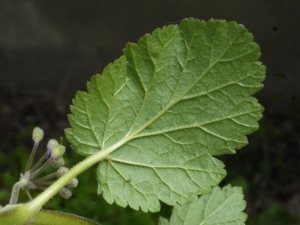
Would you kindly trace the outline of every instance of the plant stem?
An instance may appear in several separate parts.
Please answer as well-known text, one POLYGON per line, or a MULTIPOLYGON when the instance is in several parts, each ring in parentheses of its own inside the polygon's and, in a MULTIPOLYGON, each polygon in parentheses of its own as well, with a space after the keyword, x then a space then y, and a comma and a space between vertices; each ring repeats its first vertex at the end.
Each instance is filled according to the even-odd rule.
POLYGON ((29 170, 31 166, 31 164, 36 153, 37 147, 38 149, 39 142, 34 142, 34 145, 32 150, 28 161, 25 169, 25 172, 29 171, 29 170))
POLYGON ((109 154, 118 148, 131 139, 131 137, 127 136, 114 145, 106 149, 102 149, 97 153, 88 157, 84 160, 77 164, 71 169, 56 181, 49 187, 38 196, 34 199, 26 204, 29 209, 32 210, 38 210, 61 189, 71 180, 82 172, 98 162, 108 157, 109 154))
POLYGON ((41 164, 42 166, 42 163, 46 160, 47 150, 44 154, 39 160, 31 169, 31 171, 33 171, 37 169, 41 164))
POLYGON ((21 181, 20 181, 14 184, 11 196, 9 203, 11 205, 17 204, 18 196, 19 196, 19 192, 20 188, 25 186, 27 185, 29 181, 27 180, 23 180, 21 181))
POLYGON ((33 180, 33 183, 37 183, 49 180, 50 179, 55 177, 59 177, 57 176, 61 173, 57 172, 53 172, 55 173, 52 173, 41 178, 33 180))
POLYGON ((51 158, 47 160, 40 168, 35 171, 31 170, 33 171, 31 175, 31 179, 34 179, 36 177, 42 172, 56 159, 53 158, 51 158))

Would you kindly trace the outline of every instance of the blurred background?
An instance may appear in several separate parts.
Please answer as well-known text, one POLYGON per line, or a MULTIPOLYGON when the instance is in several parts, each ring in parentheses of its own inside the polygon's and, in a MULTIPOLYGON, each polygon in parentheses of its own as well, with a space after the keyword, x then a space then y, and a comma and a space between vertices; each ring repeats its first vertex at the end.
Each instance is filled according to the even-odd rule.
MULTIPOLYGON (((294 225, 299 224, 300 206, 300 88, 300 2, 296 0, 253 0, 249 1, 231 0, 179 0, 175 1, 167 0, 136 1, 128 0, 63 0, 38 0, 16 1, 0 0, 0 180, 0 204, 4 205, 8 203, 12 186, 19 178, 25 167, 32 146, 31 133, 34 126, 39 126, 45 130, 46 139, 64 137, 63 129, 68 127, 67 116, 72 99, 78 90, 85 91, 87 82, 93 74, 101 74, 105 66, 123 55, 122 50, 128 42, 137 42, 140 37, 146 33, 150 33, 156 28, 179 22, 184 18, 191 17, 206 20, 211 18, 237 22, 244 25, 254 36, 254 40, 260 45, 262 54, 261 60, 267 67, 265 86, 256 96, 265 108, 264 117, 260 122, 260 129, 249 137, 250 144, 235 154, 221 157, 227 167, 228 175, 221 185, 229 183, 243 187, 247 204, 246 212, 249 216, 248 225, 294 225)), ((164 205, 161 213, 148 214, 107 204, 102 197, 96 195, 95 167, 78 177, 81 184, 74 190, 72 198, 66 201, 57 196, 50 201, 45 208, 75 213, 99 221, 103 224, 157 224, 158 215, 169 217, 172 209, 164 205)), ((68 147, 66 159, 66 164, 70 166, 82 159, 68 147)), ((26 200, 25 196, 21 194, 21 199, 26 200)))

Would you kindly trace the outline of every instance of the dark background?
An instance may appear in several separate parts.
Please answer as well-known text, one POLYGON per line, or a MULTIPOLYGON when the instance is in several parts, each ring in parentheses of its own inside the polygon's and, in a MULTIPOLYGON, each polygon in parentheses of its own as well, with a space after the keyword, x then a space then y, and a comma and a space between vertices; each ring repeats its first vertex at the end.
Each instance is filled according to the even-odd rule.
MULTIPOLYGON (((100 73, 107 64, 122 56, 122 50, 128 42, 137 42, 142 35, 152 32, 155 28, 165 26, 172 23, 179 23, 185 16, 206 20, 211 18, 237 22, 244 25, 254 35, 254 39, 261 47, 262 56, 260 60, 268 67, 264 87, 256 96, 265 108, 264 117, 260 123, 261 129, 248 137, 250 144, 235 155, 222 157, 229 172, 224 184, 228 182, 243 186, 248 204, 246 211, 249 215, 248 224, 297 224, 294 219, 300 214, 300 125, 299 113, 300 101, 300 12, 300 2, 296 0, 182 0, 175 1, 167 0, 136 1, 118 0, 113 1, 103 0, 80 1, 76 0, 46 0, 10 1, 0 0, 0 142, 1 151, 0 156, 0 201, 3 206, 7 203, 11 184, 17 181, 24 168, 31 146, 31 130, 36 124, 45 130, 47 138, 58 138, 63 135, 63 129, 69 126, 65 116, 69 111, 69 105, 77 90, 86 90, 86 83, 92 75, 100 73)), ((140 224, 146 224, 142 219, 145 215, 150 225, 157 222, 149 222, 152 218, 156 219, 157 215, 146 215, 105 205, 101 196, 94 196, 97 184, 90 184, 95 176, 91 174, 79 178, 88 182, 91 193, 89 199, 80 199, 80 191, 88 191, 83 188, 74 193, 76 200, 71 200, 65 203, 56 197, 49 203, 48 208, 63 208, 68 211, 111 223, 132 224, 133 217, 140 224), (99 209, 98 213, 94 214, 95 208, 99 209)), ((70 159, 70 164, 81 159, 69 150, 67 154, 70 159)), ((165 206, 163 214, 167 216, 170 210, 165 206)))

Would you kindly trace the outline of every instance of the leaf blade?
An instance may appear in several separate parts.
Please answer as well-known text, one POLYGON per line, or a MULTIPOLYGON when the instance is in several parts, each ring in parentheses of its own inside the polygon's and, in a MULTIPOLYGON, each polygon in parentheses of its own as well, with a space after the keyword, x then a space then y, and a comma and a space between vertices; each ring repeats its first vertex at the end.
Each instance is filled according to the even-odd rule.
POLYGON ((242 189, 239 187, 231 187, 231 185, 228 185, 221 189, 219 186, 213 188, 209 194, 202 195, 199 199, 197 198, 191 203, 184 205, 180 206, 178 205, 174 207, 171 217, 170 221, 170 225, 180 225, 184 224, 193 225, 206 225, 210 224, 235 225, 243 225, 247 218, 247 215, 242 211, 246 208, 246 203, 243 199, 242 189))
POLYGON ((251 95, 261 89, 265 68, 257 60, 260 55, 259 48, 252 40, 252 35, 242 26, 232 23, 212 20, 205 22, 186 18, 179 26, 173 25, 156 30, 150 35, 146 35, 136 44, 128 44, 124 51, 125 55, 106 68, 101 76, 94 76, 88 86, 88 94, 79 93, 73 103, 72 114, 69 118, 72 127, 66 130, 67 137, 72 143, 74 149, 81 154, 88 155, 110 148, 107 160, 99 164, 97 172, 99 194, 103 193, 104 198, 110 203, 116 202, 122 206, 128 205, 136 210, 140 207, 143 211, 159 211, 159 199, 171 205, 178 203, 184 204, 196 195, 204 194, 221 181, 226 174, 223 163, 211 156, 229 153, 231 154, 248 143, 245 136, 258 128, 257 121, 261 118, 263 109, 251 95))
POLYGON ((34 225, 58 225, 56 224, 65 225, 100 225, 99 223, 83 217, 71 214, 54 211, 46 210, 40 210, 32 223, 29 224, 34 225))

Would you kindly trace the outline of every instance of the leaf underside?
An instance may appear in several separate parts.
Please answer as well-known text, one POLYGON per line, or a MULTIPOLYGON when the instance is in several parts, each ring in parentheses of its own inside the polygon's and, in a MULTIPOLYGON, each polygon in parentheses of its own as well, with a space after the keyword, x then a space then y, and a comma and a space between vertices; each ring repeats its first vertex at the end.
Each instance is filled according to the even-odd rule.
POLYGON ((246 208, 246 203, 243 199, 242 189, 238 187, 232 187, 229 185, 222 189, 218 186, 212 189, 211 193, 204 195, 192 202, 192 203, 180 206, 178 205, 174 207, 170 221, 169 223, 165 218, 160 218, 159 224, 164 225, 208 225, 212 224, 217 225, 244 225, 247 218, 246 214, 242 212, 246 208))
POLYGON ((127 44, 122 57, 106 67, 101 75, 94 75, 88 85, 88 92, 78 92, 71 108, 72 113, 69 117, 71 128, 66 129, 67 138, 78 153, 87 156, 102 151, 109 151, 105 160, 100 162, 97 170, 98 192, 110 203, 116 202, 120 206, 129 206, 134 209, 140 208, 144 211, 160 211, 160 200, 170 205, 184 204, 192 200, 195 196, 207 193, 223 179, 226 174, 223 163, 212 155, 231 154, 248 143, 246 136, 258 128, 257 122, 262 116, 263 107, 251 96, 264 86, 260 83, 264 80, 265 68, 260 62, 256 62, 260 55, 259 46, 252 41, 253 37, 244 27, 233 22, 210 20, 206 22, 193 19, 184 19, 180 24, 164 27, 142 37, 137 44, 127 44))

